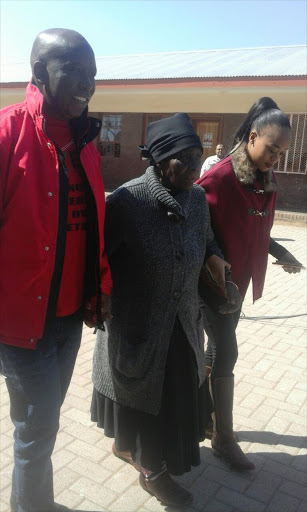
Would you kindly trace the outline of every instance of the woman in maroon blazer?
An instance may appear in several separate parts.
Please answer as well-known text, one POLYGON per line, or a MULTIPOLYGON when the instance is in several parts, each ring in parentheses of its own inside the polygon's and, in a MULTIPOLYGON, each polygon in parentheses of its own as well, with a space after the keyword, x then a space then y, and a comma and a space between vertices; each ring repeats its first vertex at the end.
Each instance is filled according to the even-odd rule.
MULTIPOLYGON (((288 271, 296 271, 296 265, 300 265, 294 257, 270 238, 270 233, 273 223, 276 200, 276 183, 272 167, 289 147, 291 140, 291 127, 287 115, 282 112, 271 98, 264 97, 257 100, 250 110, 235 136, 233 148, 228 156, 203 175, 197 183, 204 188, 209 206, 212 226, 217 240, 226 260, 231 264, 232 279, 237 285, 243 300, 251 279, 253 286, 253 301, 259 299, 262 295, 269 252, 286 264, 294 264, 283 268, 288 271)), ((211 388, 214 403, 212 447, 217 455, 223 457, 228 464, 237 469, 254 469, 254 464, 244 455, 233 434, 232 416, 234 384, 233 370, 238 356, 237 341, 235 332, 240 314, 240 309, 233 313, 223 314, 219 312, 214 295, 210 289, 202 286, 204 322, 209 339, 206 355, 206 362, 210 376, 211 388)))

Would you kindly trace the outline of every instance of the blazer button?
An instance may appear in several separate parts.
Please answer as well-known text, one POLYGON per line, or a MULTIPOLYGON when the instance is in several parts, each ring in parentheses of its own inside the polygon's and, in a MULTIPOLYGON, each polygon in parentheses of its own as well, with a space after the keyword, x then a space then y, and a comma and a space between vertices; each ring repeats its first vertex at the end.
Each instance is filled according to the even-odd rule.
POLYGON ((173 297, 175 300, 179 299, 181 296, 181 292, 177 291, 175 293, 174 291, 173 297))

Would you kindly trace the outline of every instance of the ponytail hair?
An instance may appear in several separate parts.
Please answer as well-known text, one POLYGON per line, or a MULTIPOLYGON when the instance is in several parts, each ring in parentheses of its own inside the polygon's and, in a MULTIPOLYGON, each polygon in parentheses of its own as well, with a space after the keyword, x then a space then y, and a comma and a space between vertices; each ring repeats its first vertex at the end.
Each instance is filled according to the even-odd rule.
POLYGON ((287 115, 279 109, 275 101, 268 97, 262 97, 253 104, 243 122, 236 132, 234 138, 232 146, 231 153, 236 149, 244 142, 248 142, 249 134, 254 127, 258 134, 267 126, 275 125, 291 129, 290 121, 287 115))

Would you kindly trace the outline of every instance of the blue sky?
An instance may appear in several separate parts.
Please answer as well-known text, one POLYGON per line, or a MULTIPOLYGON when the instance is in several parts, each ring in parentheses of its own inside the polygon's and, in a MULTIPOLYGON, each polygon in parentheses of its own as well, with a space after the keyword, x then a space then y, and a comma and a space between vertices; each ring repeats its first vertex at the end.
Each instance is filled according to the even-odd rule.
POLYGON ((41 31, 47 28, 60 27, 75 29, 83 34, 91 44, 97 56, 108 55, 227 48, 302 44, 306 44, 307 13, 305 0, 213 0, 169 0, 112 0, 67 0, 38 0, 34 1, 22 0, 0 0, 0 37, 2 62, 18 62, 28 60, 34 38, 41 31))

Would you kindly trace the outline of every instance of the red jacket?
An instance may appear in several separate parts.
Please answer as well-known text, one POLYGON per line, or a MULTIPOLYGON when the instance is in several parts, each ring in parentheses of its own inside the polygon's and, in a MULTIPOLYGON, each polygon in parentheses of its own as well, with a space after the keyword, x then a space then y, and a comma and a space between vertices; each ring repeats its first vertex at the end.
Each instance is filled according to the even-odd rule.
MULTIPOLYGON (((28 84, 25 102, 8 107, 1 111, 0 124, 0 342, 34 349, 38 340, 43 336, 51 281, 54 271, 59 211, 59 160, 55 145, 49 138, 44 130, 44 118, 42 114, 43 96, 34 85, 28 84)), ((105 207, 104 188, 100 170, 100 156, 91 140, 98 133, 100 122, 84 116, 85 129, 77 141, 81 149, 80 158, 94 198, 98 217, 96 238, 97 252, 96 258, 98 274, 98 260, 100 271, 100 284, 96 275, 95 295, 86 297, 86 308, 94 313, 97 301, 97 296, 101 293, 110 294, 112 282, 108 263, 104 250, 104 225, 105 207)), ((73 121, 76 129, 81 122, 81 118, 73 121)))
POLYGON ((210 170, 204 173, 197 183, 204 188, 209 206, 211 218, 211 224, 220 247, 226 260, 231 264, 232 279, 238 285, 241 295, 245 296, 251 277, 253 284, 253 297, 254 301, 262 296, 266 271, 270 238, 270 233, 274 217, 276 198, 276 192, 260 192, 264 188, 262 183, 256 181, 250 185, 244 185, 237 179, 231 162, 231 158, 227 157, 216 165, 210 170))

